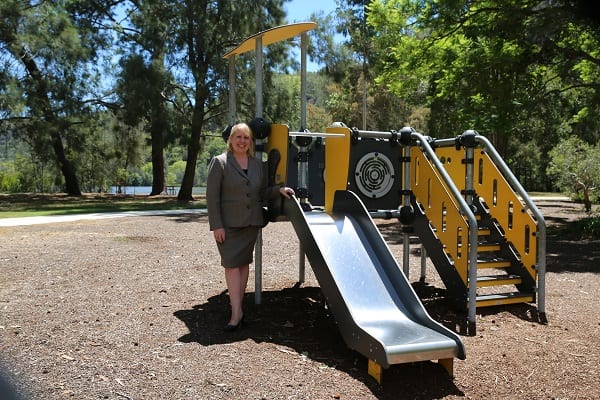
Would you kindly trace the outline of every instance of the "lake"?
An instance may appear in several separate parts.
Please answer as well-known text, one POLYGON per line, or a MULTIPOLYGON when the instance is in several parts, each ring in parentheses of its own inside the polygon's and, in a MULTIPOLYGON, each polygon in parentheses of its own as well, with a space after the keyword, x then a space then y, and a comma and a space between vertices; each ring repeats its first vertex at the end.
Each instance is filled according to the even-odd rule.
MULTIPOLYGON (((151 193, 152 187, 150 186, 121 186, 121 194, 132 195, 148 195, 151 193)), ((206 191, 206 187, 193 187, 192 195, 205 195, 206 191)), ((175 186, 168 186, 169 188, 173 188, 173 192, 169 191, 169 194, 176 196, 178 193, 180 186, 179 185, 175 186)), ((111 194, 117 194, 117 186, 111 186, 110 191, 111 194)))

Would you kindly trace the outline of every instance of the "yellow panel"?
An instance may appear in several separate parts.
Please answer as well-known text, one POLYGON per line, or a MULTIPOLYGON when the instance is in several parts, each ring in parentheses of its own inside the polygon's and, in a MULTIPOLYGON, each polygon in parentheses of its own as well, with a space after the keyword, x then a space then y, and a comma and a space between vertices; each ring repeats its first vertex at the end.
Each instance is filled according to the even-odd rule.
POLYGON ((411 188, 417 199, 424 209, 428 219, 435 229, 435 234, 444 245, 446 253, 451 256, 456 270, 463 282, 467 285, 468 265, 468 223, 462 215, 451 193, 429 160, 418 147, 414 146, 411 149, 411 188))
POLYGON ((464 157, 464 150, 462 149, 457 150, 454 146, 450 147, 444 147, 436 148, 435 152, 439 160, 443 165, 446 171, 451 177, 453 181, 459 190, 459 191, 464 189, 466 184, 466 166, 462 161, 464 157))
POLYGON ((326 138, 325 153, 325 212, 332 212, 334 196, 337 190, 346 190, 348 183, 348 174, 350 159, 350 129, 346 127, 328 127, 325 133, 333 133, 342 134, 345 136, 330 136, 326 138))
POLYGON ((256 46, 256 40, 258 37, 262 37, 262 46, 266 46, 270 44, 294 37, 316 28, 317 24, 314 22, 301 22, 292 24, 284 25, 269 29, 250 36, 235 48, 226 53, 223 57, 225 59, 235 55, 242 54, 254 50, 256 46))
POLYGON ((287 181, 288 149, 289 128, 287 125, 279 124, 272 124, 267 146, 267 153, 273 149, 275 149, 279 151, 281 159, 276 169, 275 184, 283 184, 287 181))
POLYGON ((526 211, 521 200, 514 191, 485 151, 478 150, 475 154, 475 170, 474 184, 475 190, 485 203, 491 215, 497 220, 504 230, 506 239, 511 242, 519 254, 523 263, 531 277, 535 278, 537 273, 535 267, 537 260, 537 241, 535 236, 537 231, 537 224, 532 215, 526 211))
MULTIPOLYGON (((496 219, 505 232, 505 237, 515 248, 519 254, 524 265, 532 277, 536 276, 535 266, 537 262, 537 242, 535 236, 537 229, 537 224, 532 215, 524 209, 521 201, 487 153, 480 149, 475 149, 474 158, 474 188, 479 197, 484 201, 492 217, 496 219)), ((464 157, 464 149, 458 150, 454 147, 436 148, 436 153, 439 159, 459 190, 464 190, 466 185, 466 168, 462 161, 464 157)))
POLYGON ((454 359, 453 358, 450 358, 446 359, 439 359, 438 362, 447 372, 450 377, 454 377, 453 370, 453 363, 454 359))
POLYGON ((382 374, 382 369, 381 365, 374 361, 370 359, 368 361, 368 371, 369 375, 373 377, 379 384, 381 384, 382 374))

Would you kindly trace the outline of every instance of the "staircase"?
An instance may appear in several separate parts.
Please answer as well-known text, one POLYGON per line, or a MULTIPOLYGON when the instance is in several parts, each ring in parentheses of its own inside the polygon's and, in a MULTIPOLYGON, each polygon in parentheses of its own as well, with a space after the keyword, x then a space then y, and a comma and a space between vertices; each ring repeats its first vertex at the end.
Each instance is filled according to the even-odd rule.
MULTIPOLYGON (((464 195, 477 221, 477 249, 476 308, 518 303, 536 302, 536 290, 538 250, 536 236, 538 231, 536 219, 513 189, 487 152, 474 146, 468 152, 468 147, 458 145, 453 140, 435 144, 435 155, 458 190, 464 195)), ((469 223, 452 192, 428 155, 418 146, 412 146, 411 151, 411 201, 416 217, 413 226, 416 235, 420 237, 428 255, 445 285, 449 295, 459 306, 468 307, 469 293, 469 223)))

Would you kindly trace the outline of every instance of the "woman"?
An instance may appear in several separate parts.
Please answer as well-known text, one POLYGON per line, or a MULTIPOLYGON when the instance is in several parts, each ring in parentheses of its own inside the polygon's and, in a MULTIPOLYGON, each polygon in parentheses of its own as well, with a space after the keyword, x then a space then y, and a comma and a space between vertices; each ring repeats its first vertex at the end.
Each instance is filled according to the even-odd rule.
POLYGON ((288 198, 295 192, 289 187, 268 187, 266 173, 261 161, 254 156, 254 142, 252 132, 247 124, 241 123, 233 126, 227 141, 227 148, 226 152, 213 158, 209 166, 206 194, 210 229, 213 233, 221 258, 221 264, 224 268, 231 309, 231 317, 224 330, 228 332, 236 330, 243 322, 242 302, 246 289, 249 273, 249 265, 253 260, 253 252, 259 231, 263 223, 262 205, 264 201, 281 195, 288 198))

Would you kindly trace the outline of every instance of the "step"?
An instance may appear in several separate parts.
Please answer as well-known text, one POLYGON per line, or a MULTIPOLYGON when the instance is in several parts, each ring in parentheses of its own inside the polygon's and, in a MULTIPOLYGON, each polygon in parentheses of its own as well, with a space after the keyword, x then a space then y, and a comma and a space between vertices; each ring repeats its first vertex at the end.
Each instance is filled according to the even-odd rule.
POLYGON ((509 293, 490 294, 482 295, 478 295, 476 299, 476 307, 487 307, 501 305, 534 302, 534 294, 515 292, 511 292, 509 293))
MULTIPOLYGON (((479 244, 478 242, 477 248, 478 252, 496 252, 501 250, 501 244, 499 243, 484 242, 480 242, 479 244)), ((462 245, 457 246, 462 248, 462 245)))
POLYGON ((489 275, 487 276, 479 276, 477 279, 477 287, 488 287, 495 286, 512 285, 516 285, 522 283, 522 278, 517 275, 489 275))
POLYGON ((511 264, 510 260, 505 259, 501 258, 489 258, 485 259, 478 259, 477 262, 477 269, 494 268, 507 268, 511 266, 511 264))
POLYGON ((478 236, 488 236, 491 234, 491 230, 489 228, 485 227, 479 227, 477 233, 478 231, 478 236))
POLYGON ((488 243, 482 242, 484 243, 478 243, 478 252, 493 252, 500 251, 502 246, 498 243, 488 243))

